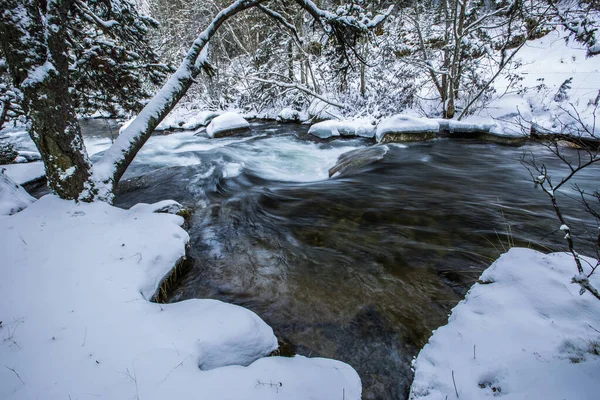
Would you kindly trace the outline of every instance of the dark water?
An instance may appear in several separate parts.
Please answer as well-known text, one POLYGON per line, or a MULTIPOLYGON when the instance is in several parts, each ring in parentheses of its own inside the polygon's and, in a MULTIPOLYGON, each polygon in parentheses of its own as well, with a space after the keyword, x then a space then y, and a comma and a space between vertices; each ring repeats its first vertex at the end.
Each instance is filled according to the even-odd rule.
MULTIPOLYGON (((128 179, 122 183, 115 203, 122 206, 173 198, 194 210, 190 226, 192 267, 172 295, 171 302, 205 296, 249 307, 274 328, 276 334, 296 345, 298 354, 336 358, 352 365, 362 377, 364 399, 406 399, 412 376, 409 363, 436 328, 446 323, 449 310, 459 301, 484 268, 513 244, 545 250, 563 250, 564 244, 547 198, 529 182, 527 170, 518 161, 525 151, 532 151, 539 160, 554 164, 541 146, 510 147, 470 141, 439 140, 402 147, 389 145, 383 160, 359 167, 331 180, 321 176, 345 149, 369 147, 366 141, 307 142, 304 126, 261 124, 253 126, 252 137, 234 140, 221 147, 213 147, 216 142, 198 138, 201 143, 212 143, 209 149, 195 143, 193 138, 172 146, 179 159, 200 160, 182 165, 164 160, 170 150, 157 145, 130 168, 128 179), (317 181, 309 182, 312 171, 317 181), (327 156, 311 158, 314 153, 327 156)), ((595 185, 599 176, 597 168, 582 175, 580 184, 595 185)), ((567 210, 577 203, 564 197, 567 210)), ((574 219, 573 227, 582 221, 574 219)))

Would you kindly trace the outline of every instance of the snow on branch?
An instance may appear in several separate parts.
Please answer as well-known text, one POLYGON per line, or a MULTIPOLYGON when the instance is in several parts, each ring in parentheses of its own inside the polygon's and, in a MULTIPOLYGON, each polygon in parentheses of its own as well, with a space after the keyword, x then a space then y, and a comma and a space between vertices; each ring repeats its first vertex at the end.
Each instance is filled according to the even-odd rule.
POLYGON ((257 8, 264 13, 282 25, 290 31, 294 36, 298 43, 302 44, 302 41, 298 34, 296 27, 285 19, 281 14, 263 5, 259 4, 257 8))
POLYGON ((304 86, 300 85, 296 83, 289 83, 273 80, 264 79, 255 77, 246 77, 247 80, 260 82, 273 85, 284 88, 291 89, 295 89, 301 91, 321 100, 326 103, 343 109, 347 107, 346 106, 331 100, 319 94, 304 86))
POLYGON ((379 14, 372 18, 362 15, 358 18, 350 15, 338 15, 328 11, 320 9, 315 3, 310 0, 296 0, 296 3, 307 11, 315 20, 319 21, 327 33, 332 33, 331 28, 337 25, 343 25, 361 30, 369 30, 374 28, 381 24, 391 13, 394 7, 392 4, 383 14, 379 14), (328 24, 329 26, 325 25, 324 23, 328 24))
POLYGON ((102 19, 93 12, 83 1, 79 0, 75 0, 74 5, 80 12, 83 18, 84 18, 90 22, 95 24, 101 28, 102 30, 106 31, 115 26, 120 24, 117 21, 113 20, 106 21, 102 19))

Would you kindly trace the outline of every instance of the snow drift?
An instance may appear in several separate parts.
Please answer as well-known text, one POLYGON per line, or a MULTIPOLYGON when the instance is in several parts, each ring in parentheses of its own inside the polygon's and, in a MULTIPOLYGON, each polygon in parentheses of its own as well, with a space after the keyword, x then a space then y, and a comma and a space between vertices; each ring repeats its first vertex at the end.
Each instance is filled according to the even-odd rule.
MULTIPOLYGON (((544 254, 524 248, 514 248, 501 257, 481 275, 480 282, 473 285, 465 299, 454 308, 447 325, 437 329, 414 362, 415 375, 411 390, 410 400, 479 399, 499 396, 503 399, 596 399, 600 390, 599 352, 600 348, 600 304, 589 292, 579 296, 579 286, 569 282, 576 271, 572 257, 565 253, 544 254)), ((600 283, 600 278, 595 274, 590 279, 597 288, 600 283)))

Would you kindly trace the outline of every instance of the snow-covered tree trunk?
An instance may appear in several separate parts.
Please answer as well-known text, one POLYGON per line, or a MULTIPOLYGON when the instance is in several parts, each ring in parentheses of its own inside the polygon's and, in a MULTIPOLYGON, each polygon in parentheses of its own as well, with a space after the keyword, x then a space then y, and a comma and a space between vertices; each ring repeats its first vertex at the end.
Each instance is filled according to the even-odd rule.
MULTIPOLYGON (((222 25, 235 15, 247 9, 261 5, 269 0, 237 0, 219 12, 206 29, 196 38, 178 69, 92 168, 86 153, 69 91, 69 54, 71 42, 66 29, 74 13, 107 34, 114 34, 113 29, 122 26, 140 30, 141 21, 118 17, 132 14, 127 0, 113 0, 112 8, 104 17, 117 19, 104 20, 93 11, 84 0, 0 0, 3 11, 0 16, 0 29, 2 46, 15 86, 19 88, 24 111, 29 122, 30 133, 43 157, 50 186, 60 197, 70 199, 112 201, 115 187, 131 162, 155 129, 186 93, 201 70, 213 71, 207 59, 206 47, 222 25)), ((310 0, 295 0, 296 4, 309 13, 327 33, 346 47, 346 36, 356 35, 382 23, 391 11, 391 6, 385 14, 377 15, 372 19, 335 14, 320 9, 310 0)), ((278 13, 269 12, 277 21, 287 27, 294 27, 278 13)), ((133 31, 127 31, 124 38, 130 43, 133 31)))
POLYGON ((97 195, 100 200, 112 201, 114 188, 137 153, 149 138, 154 130, 186 93, 204 66, 208 68, 208 63, 204 49, 222 24, 236 14, 266 1, 267 0, 237 0, 228 7, 219 12, 208 28, 201 33, 193 43, 181 65, 162 88, 144 108, 131 124, 122 132, 114 143, 94 166, 93 171, 93 185, 98 191, 97 195))
POLYGON ((90 193, 88 183, 91 165, 84 147, 79 126, 69 93, 67 43, 65 27, 71 0, 1 0, 0 33, 2 38, 1 43, 14 82, 21 92, 21 104, 29 120, 28 129, 43 158, 50 188, 62 198, 77 199, 84 192, 90 193))

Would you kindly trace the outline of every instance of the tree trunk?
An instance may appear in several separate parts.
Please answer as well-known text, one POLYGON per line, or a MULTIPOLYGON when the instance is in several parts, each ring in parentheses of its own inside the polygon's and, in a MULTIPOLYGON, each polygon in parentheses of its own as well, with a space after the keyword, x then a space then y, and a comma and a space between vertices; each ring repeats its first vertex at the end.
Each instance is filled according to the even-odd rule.
POLYGON ((457 89, 459 85, 462 61, 461 57, 462 44, 464 25, 468 0, 455 0, 455 12, 453 22, 454 45, 448 85, 448 105, 446 113, 446 118, 451 119, 455 116, 455 103, 457 96, 457 89))
POLYGON ((7 117, 8 112, 9 108, 9 101, 7 100, 5 101, 3 101, 0 110, 0 129, 2 129, 7 117))
POLYGON ((288 42, 287 56, 288 58, 288 77, 291 82, 295 81, 294 67, 293 52, 293 42, 291 38, 288 42))
POLYGON ((41 0, 3 0, 3 12, 0 18, 1 43, 15 87, 19 87, 23 95, 22 106, 29 123, 28 130, 43 159, 49 186, 59 197, 67 199, 79 199, 81 194, 86 191, 83 200, 91 200, 93 195, 87 182, 90 176, 91 165, 84 147, 80 129, 71 101, 69 91, 67 47, 65 26, 71 1, 59 0, 48 2, 41 0))
POLYGON ((368 55, 368 43, 362 39, 360 42, 360 56, 363 60, 360 60, 359 73, 360 85, 359 90, 362 98, 364 98, 366 94, 366 82, 365 78, 366 66, 366 62, 368 55))

